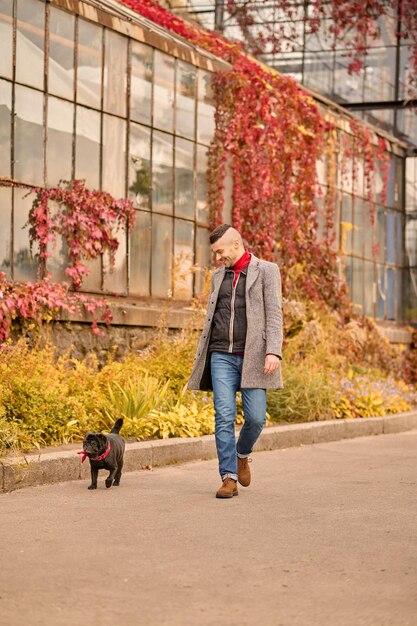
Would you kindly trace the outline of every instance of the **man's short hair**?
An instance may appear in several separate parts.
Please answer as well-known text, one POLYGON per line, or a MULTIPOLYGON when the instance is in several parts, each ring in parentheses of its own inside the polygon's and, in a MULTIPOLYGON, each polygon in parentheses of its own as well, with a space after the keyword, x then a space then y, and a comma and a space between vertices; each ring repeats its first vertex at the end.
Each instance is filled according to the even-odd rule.
POLYGON ((210 242, 211 246, 213 244, 224 235, 226 231, 233 227, 229 224, 221 224, 212 231, 209 237, 210 242))

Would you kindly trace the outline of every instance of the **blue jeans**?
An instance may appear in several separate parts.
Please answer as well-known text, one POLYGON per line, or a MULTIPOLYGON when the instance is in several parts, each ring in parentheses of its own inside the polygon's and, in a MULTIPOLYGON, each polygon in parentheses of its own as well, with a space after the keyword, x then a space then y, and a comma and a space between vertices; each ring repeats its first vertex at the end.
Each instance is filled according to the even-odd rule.
POLYGON ((266 390, 258 388, 240 388, 243 362, 243 356, 230 353, 212 352, 211 357, 211 372, 214 397, 215 419, 215 435, 217 451, 219 462, 219 470, 222 480, 228 476, 237 481, 237 455, 242 458, 247 457, 251 452, 265 424, 266 418, 266 390), (234 427, 236 416, 236 391, 241 391, 243 404, 245 422, 241 430, 236 445, 234 427))

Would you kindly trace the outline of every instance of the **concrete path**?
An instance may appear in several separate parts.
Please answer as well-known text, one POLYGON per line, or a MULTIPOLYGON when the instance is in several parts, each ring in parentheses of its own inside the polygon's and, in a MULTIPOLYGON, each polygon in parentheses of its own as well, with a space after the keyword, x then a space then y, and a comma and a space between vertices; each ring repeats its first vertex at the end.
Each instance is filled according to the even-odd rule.
POLYGON ((0 623, 4 626, 111 626, 417 626, 417 430, 405 433, 356 439, 253 454, 253 484, 230 501, 215 500, 214 493, 219 485, 215 460, 125 474, 120 488, 104 489, 104 475, 100 474, 98 491, 87 491, 88 481, 76 481, 21 490, 0 495, 0 623))

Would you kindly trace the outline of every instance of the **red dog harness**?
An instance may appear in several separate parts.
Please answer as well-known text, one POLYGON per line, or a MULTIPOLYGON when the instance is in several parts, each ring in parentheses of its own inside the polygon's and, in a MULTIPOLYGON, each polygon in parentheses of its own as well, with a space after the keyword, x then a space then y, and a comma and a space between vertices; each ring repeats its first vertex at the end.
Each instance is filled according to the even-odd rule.
MULTIPOLYGON (((101 455, 100 456, 95 458, 91 458, 90 460, 95 461, 100 461, 106 458, 108 455, 110 451, 110 443, 108 440, 107 448, 105 452, 101 455)), ((88 456, 88 455, 84 450, 76 453, 79 454, 83 455, 82 460, 82 464, 88 456)))

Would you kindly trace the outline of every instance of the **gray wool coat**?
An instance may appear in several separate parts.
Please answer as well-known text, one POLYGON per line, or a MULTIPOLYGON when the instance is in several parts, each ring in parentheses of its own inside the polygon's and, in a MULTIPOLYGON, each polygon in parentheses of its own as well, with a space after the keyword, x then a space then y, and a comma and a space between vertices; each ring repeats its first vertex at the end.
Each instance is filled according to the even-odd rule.
MULTIPOLYGON (((278 389, 283 387, 280 365, 274 373, 268 375, 264 375, 265 355, 270 353, 281 357, 283 332, 282 327, 282 306, 280 273, 277 265, 257 258, 252 255, 247 271, 246 284, 246 305, 247 331, 241 383, 241 388, 273 388, 278 389)), ((213 318, 217 302, 219 290, 225 274, 225 266, 213 271, 211 293, 209 298, 205 322, 196 353, 193 369, 188 384, 188 388, 198 390, 212 390, 208 349, 213 318)))

